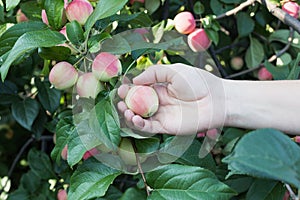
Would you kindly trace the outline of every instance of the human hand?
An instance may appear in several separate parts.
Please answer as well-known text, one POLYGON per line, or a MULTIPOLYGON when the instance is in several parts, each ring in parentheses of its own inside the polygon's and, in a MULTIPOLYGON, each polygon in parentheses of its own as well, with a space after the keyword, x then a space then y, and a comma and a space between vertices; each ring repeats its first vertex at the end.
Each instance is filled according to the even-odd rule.
MULTIPOLYGON (((159 99, 159 108, 156 114, 149 118, 145 119, 140 116, 135 114, 127 108, 126 104, 122 101, 118 103, 118 109, 123 113, 128 124, 135 129, 149 133, 156 133, 179 134, 183 135, 190 134, 195 134, 199 131, 203 131, 213 128, 220 127, 224 121, 225 114, 224 109, 224 100, 225 96, 223 95, 222 80, 206 71, 197 68, 182 64, 174 64, 170 65, 159 65, 151 66, 138 76, 133 79, 133 85, 151 85, 157 92, 159 99), (224 112, 216 115, 216 112, 224 112)), ((123 100, 131 86, 123 84, 118 90, 119 95, 123 100)))

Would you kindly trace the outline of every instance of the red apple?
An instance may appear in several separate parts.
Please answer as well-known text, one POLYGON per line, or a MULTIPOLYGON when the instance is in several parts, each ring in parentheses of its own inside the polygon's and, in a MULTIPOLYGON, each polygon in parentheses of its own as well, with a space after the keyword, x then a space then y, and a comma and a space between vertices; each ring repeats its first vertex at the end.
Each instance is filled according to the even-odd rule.
POLYGON ((145 0, 130 0, 130 4, 133 4, 135 2, 145 3, 145 0))
POLYGON ((66 190, 62 189, 60 189, 57 194, 57 200, 67 200, 67 194, 66 190))
POLYGON ((289 1, 289 2, 284 3, 282 7, 282 10, 286 12, 295 18, 298 18, 299 16, 299 6, 297 2, 293 2, 289 1))
POLYGON ((53 67, 50 72, 49 77, 50 83, 56 88, 62 90, 72 87, 76 82, 78 78, 78 73, 77 71, 70 63, 66 62, 62 61, 64 62, 60 62, 53 66, 53 67))
POLYGON ((258 74, 258 79, 261 80, 272 80, 273 78, 272 74, 264 67, 263 67, 259 69, 258 74))
POLYGON ((133 86, 128 92, 125 98, 125 102, 129 109, 133 111, 134 113, 139 115, 143 117, 148 117, 152 116, 157 112, 159 105, 159 100, 156 92, 152 87, 148 86, 133 86))
POLYGON ((193 15, 192 14, 192 13, 185 11, 180 13, 175 16, 174 21, 175 28, 179 33, 184 34, 188 34, 194 31, 196 27, 196 23, 193 15))
POLYGON ((92 66, 92 71, 96 78, 101 81, 109 81, 111 78, 116 77, 121 74, 122 70, 122 65, 120 61, 117 56, 114 55, 106 52, 101 52, 103 53, 99 53, 94 60, 92 66))
POLYGON ((17 23, 24 22, 24 21, 28 21, 28 19, 24 13, 23 13, 21 9, 19 9, 16 14, 16 19, 17 23))
POLYGON ((65 147, 62 149, 61 156, 63 160, 67 160, 68 152, 68 147, 66 144, 65 147))
POLYGON ((202 29, 197 29, 188 35, 188 44, 191 49, 195 52, 200 52, 204 51, 209 48, 211 44, 211 40, 208 37, 204 29, 200 28, 202 29))
POLYGON ((72 2, 67 5, 66 10, 67 19, 70 21, 76 20, 80 23, 78 24, 84 25, 88 18, 91 14, 93 12, 93 8, 90 2, 86 0, 73 0, 72 2))
POLYGON ((100 153, 98 149, 97 148, 93 148, 88 151, 84 153, 86 154, 83 155, 83 160, 86 160, 91 157, 95 155, 100 153))

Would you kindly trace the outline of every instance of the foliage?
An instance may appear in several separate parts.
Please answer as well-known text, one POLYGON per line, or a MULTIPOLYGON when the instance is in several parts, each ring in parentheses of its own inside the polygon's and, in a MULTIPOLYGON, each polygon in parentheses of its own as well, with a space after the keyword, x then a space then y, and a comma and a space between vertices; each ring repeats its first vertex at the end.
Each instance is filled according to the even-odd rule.
POLYGON ((0 71, 1 75, 0 92, 0 199, 55 199, 59 189, 67 189, 69 199, 205 199, 282 199, 286 191, 285 184, 290 184, 295 191, 300 188, 299 156, 300 148, 288 135, 273 129, 247 130, 229 127, 224 128, 211 152, 205 158, 199 158, 199 150, 205 138, 190 136, 180 138, 173 136, 158 135, 147 137, 127 128, 118 113, 115 106, 118 100, 116 90, 123 76, 112 78, 109 82, 103 83, 105 89, 94 99, 76 97, 71 89, 60 91, 51 86, 49 79, 49 71, 58 61, 67 61, 81 71, 90 71, 92 60, 100 50, 118 55, 123 65, 123 74, 136 75, 150 65, 158 63, 167 64, 181 62, 205 69, 205 65, 196 66, 195 53, 188 49, 185 36, 176 33, 172 21, 177 13, 185 10, 193 13, 198 20, 198 27, 203 27, 213 43, 209 50, 210 57, 206 61, 214 67, 212 72, 225 78, 235 77, 240 79, 257 80, 257 70, 264 65, 276 80, 299 79, 300 35, 271 14, 265 6, 257 2, 237 11, 236 15, 224 16, 223 14, 244 2, 240 0, 213 0, 209 1, 189 0, 185 1, 173 0, 147 0, 143 3, 138 1, 132 3, 126 0, 110 0, 90 1, 95 9, 83 27, 76 21, 68 22, 63 18, 63 0, 0 0, 0 71), (123 160, 118 156, 118 147, 123 137, 129 137, 135 151, 139 152, 137 165, 125 165, 123 160), (240 57, 246 62, 238 72, 229 65, 232 57, 240 57), (30 21, 17 23, 16 14, 20 8, 30 21), (95 148, 101 153, 91 158, 83 159, 87 151, 95 148), (41 15, 42 8, 46 10, 50 26, 42 23, 41 15), (143 36, 133 30, 145 27, 147 33, 143 36), (67 159, 63 160, 61 155, 67 145, 67 159), (59 31, 66 26, 66 36, 59 31), (148 166, 154 171, 142 169, 148 166), (268 59, 276 54, 275 60, 268 59))

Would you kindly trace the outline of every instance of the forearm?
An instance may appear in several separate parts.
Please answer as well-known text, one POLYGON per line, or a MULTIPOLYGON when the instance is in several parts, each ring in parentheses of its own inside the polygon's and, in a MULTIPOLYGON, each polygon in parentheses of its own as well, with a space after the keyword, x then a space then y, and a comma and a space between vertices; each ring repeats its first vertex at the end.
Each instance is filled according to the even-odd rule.
POLYGON ((253 129, 262 128, 273 128, 292 134, 300 134, 300 80, 294 81, 239 81, 223 80, 226 99, 226 118, 225 125, 229 126, 253 129))

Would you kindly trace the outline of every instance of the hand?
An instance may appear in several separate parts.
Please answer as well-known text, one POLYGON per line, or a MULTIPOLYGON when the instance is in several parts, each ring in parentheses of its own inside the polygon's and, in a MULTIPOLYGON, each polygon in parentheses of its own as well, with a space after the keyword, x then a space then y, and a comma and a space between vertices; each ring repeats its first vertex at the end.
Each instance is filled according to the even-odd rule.
MULTIPOLYGON (((157 113, 153 116, 147 119, 144 119, 140 116, 135 114, 127 108, 126 104, 122 101, 118 103, 118 109, 123 113, 128 124, 135 129, 149 133, 164 133, 176 135, 196 134, 198 131, 202 131, 221 126, 224 121, 225 114, 224 109, 225 108, 224 103, 225 96, 223 91, 222 80, 206 71, 197 68, 182 64, 174 64, 170 65, 159 65, 151 66, 138 76, 133 79, 133 85, 152 85, 158 95, 160 104, 157 113), (216 115, 216 111, 221 113, 216 115)), ((119 95, 123 100, 131 86, 128 85, 122 85, 118 90, 119 95)))

